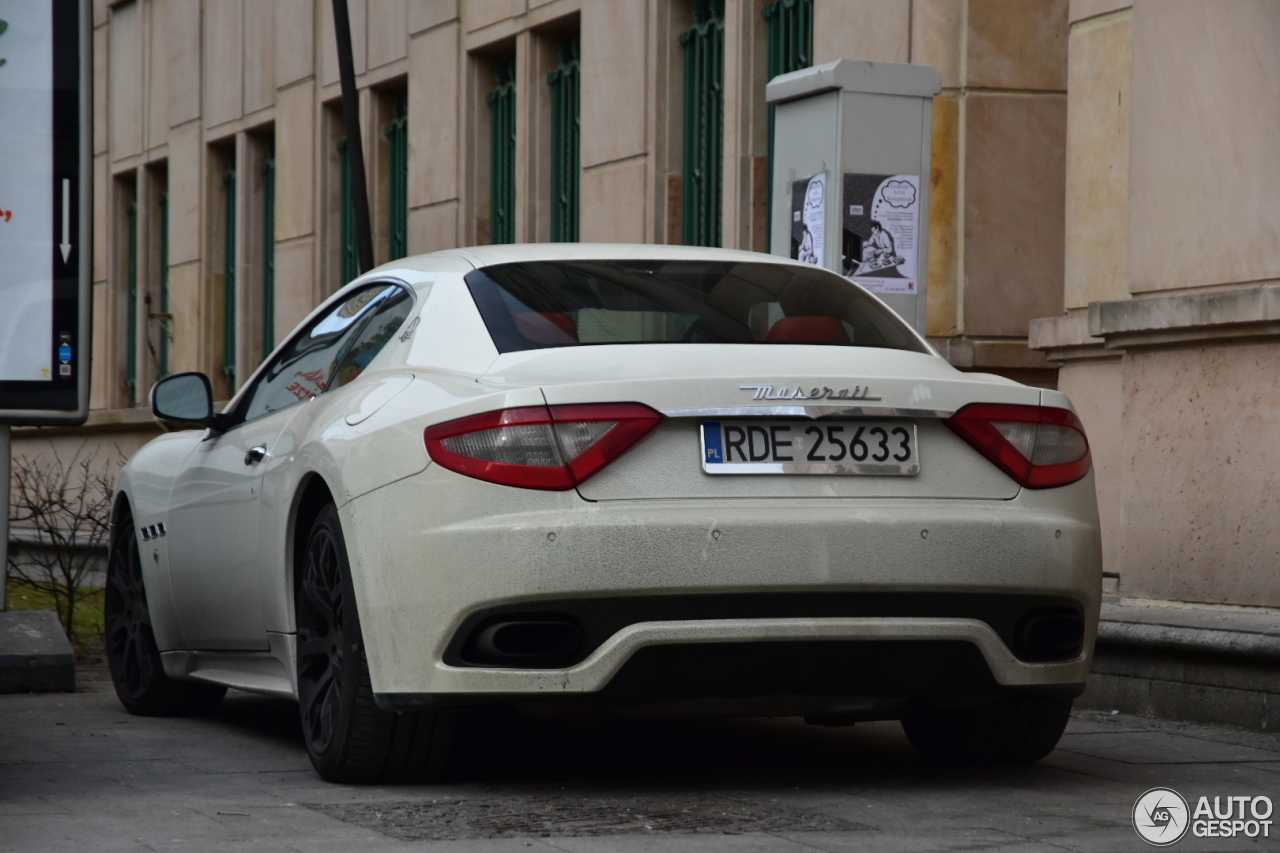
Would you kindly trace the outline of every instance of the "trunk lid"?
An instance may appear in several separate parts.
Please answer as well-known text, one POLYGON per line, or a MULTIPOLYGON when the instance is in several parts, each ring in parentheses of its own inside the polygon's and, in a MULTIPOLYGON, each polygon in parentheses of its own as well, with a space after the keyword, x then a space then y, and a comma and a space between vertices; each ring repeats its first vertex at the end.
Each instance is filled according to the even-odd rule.
POLYGON ((666 420, 646 438, 577 489, 587 500, 761 498, 951 498, 1006 499, 1016 496, 1019 486, 944 426, 940 420, 970 402, 1039 404, 1040 390, 994 376, 961 373, 937 356, 896 350, 844 347, 731 344, 648 344, 546 349, 503 354, 480 381, 500 385, 539 385, 550 405, 638 401, 666 415, 666 420), (788 422, 801 425, 865 421, 909 421, 916 424, 920 471, 912 476, 778 474, 711 475, 702 471, 701 423, 788 422))

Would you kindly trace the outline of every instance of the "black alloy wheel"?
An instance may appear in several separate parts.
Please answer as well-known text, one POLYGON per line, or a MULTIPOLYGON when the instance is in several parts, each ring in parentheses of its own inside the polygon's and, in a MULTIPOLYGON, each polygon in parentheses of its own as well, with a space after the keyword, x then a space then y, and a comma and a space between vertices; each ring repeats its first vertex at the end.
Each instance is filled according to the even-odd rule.
POLYGON ((421 781, 438 776, 446 759, 453 727, 451 718, 437 711, 390 712, 380 709, 375 701, 352 584, 345 542, 336 509, 330 502, 320 510, 312 524, 297 566, 295 582, 296 653, 299 708, 305 741, 313 766, 322 778, 336 782, 421 781))
POLYGON ((152 716, 188 715, 207 712, 219 703, 226 691, 225 687, 170 679, 165 674, 153 630, 142 570, 137 534, 130 511, 126 507, 117 518, 109 556, 105 601, 106 651, 114 688, 120 701, 131 713, 152 716))
POLYGON ((343 681, 344 627, 344 583, 339 567, 338 546, 331 526, 316 524, 307 543, 298 603, 297 648, 299 698, 304 732, 310 755, 324 755, 332 743, 337 729, 343 681))

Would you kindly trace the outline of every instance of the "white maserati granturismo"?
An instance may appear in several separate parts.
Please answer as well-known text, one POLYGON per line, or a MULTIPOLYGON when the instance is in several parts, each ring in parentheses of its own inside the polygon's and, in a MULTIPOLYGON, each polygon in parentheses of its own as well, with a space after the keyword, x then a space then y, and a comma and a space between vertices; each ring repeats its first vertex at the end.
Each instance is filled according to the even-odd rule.
POLYGON ((407 258, 365 274, 320 305, 217 413, 204 374, 171 375, 151 390, 154 415, 177 428, 141 448, 119 475, 107 594, 108 655, 117 695, 132 713, 158 715, 207 711, 231 688, 297 699, 311 761, 326 780, 424 779, 439 769, 456 715, 485 704, 579 704, 629 713, 796 715, 824 725, 896 718, 925 757, 948 762, 1031 762, 1053 749, 1087 678, 1100 603, 1100 539, 1089 445, 1068 399, 1059 393, 953 368, 877 298, 836 273, 768 255, 681 247, 571 244, 478 247, 407 258))

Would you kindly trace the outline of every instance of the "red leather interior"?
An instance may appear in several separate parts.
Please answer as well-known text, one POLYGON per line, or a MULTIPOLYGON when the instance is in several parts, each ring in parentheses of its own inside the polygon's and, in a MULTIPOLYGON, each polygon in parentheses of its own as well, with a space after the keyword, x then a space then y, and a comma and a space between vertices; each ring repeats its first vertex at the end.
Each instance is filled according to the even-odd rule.
POLYGON ((572 316, 566 313, 548 313, 524 312, 513 315, 517 331, 527 339, 536 343, 549 344, 564 344, 566 337, 575 342, 579 341, 575 322, 572 316))
POLYGON ((796 316, 782 318, 773 324, 766 337, 767 342, 821 343, 848 344, 849 340, 842 324, 836 318, 820 316, 796 316))

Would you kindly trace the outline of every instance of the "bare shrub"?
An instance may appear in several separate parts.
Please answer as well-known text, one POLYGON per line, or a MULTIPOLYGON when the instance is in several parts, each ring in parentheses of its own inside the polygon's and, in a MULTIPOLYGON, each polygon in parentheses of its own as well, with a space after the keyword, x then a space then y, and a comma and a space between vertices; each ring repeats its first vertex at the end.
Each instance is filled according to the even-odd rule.
POLYGON ((69 639, 75 643, 74 618, 77 606, 92 590, 83 589, 86 576, 105 555, 109 534, 114 475, 125 460, 117 448, 118 460, 100 459, 98 449, 86 453, 84 444, 66 461, 51 444, 52 453, 33 458, 20 455, 13 458, 10 506, 10 535, 20 535, 25 540, 19 549, 10 548, 8 560, 9 578, 22 586, 51 595, 60 622, 69 639))

